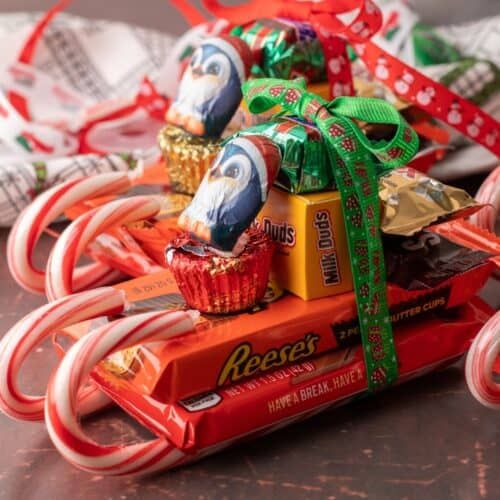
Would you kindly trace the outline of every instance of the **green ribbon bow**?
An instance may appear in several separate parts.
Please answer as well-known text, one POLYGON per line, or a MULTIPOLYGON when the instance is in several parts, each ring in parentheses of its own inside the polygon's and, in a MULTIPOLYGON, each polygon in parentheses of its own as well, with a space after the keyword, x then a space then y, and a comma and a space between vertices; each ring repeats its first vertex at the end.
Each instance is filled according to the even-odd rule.
POLYGON ((330 102, 306 91, 304 82, 273 79, 258 79, 247 81, 243 86, 243 94, 252 113, 262 113, 277 105, 294 114, 315 124, 323 135, 327 144, 333 176, 341 196, 362 341, 363 345, 369 390, 373 391, 391 383, 397 378, 398 368, 387 301, 384 257, 379 228, 380 224, 378 189, 378 176, 396 167, 404 165, 414 156, 418 148, 418 139, 415 133, 396 110, 386 102, 379 99, 355 97, 339 97, 330 102), (389 141, 370 141, 355 121, 395 125, 394 137, 389 141))

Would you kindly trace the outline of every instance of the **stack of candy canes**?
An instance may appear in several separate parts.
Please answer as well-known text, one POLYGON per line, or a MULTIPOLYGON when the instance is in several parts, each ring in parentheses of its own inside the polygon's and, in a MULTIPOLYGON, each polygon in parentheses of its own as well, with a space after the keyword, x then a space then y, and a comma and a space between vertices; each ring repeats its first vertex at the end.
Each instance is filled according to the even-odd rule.
MULTIPOLYGON (((466 380, 477 400, 497 408, 500 391, 493 374, 499 348, 499 315, 475 295, 500 266, 500 240, 494 233, 499 204, 499 167, 491 173, 475 198, 424 174, 436 157, 421 145, 448 140, 450 127, 499 156, 498 122, 478 106, 406 64, 370 40, 384 25, 380 9, 368 0, 345 2, 342 8, 330 2, 252 2, 240 7, 223 7, 213 0, 204 0, 205 7, 220 20, 195 27, 178 62, 180 76, 173 99, 162 98, 149 83, 146 122, 162 116, 157 149, 151 149, 150 127, 138 153, 99 155, 97 161, 133 163, 134 169, 71 178, 41 193, 20 214, 9 236, 7 258, 12 277, 27 291, 46 294, 49 303, 21 319, 0 342, 0 408, 13 419, 44 421, 54 445, 71 464, 93 473, 120 475, 149 473, 186 463, 243 439, 262 435, 348 400, 367 395, 453 363, 467 353, 466 380), (89 439, 78 418, 115 402, 155 434, 156 439, 131 445, 103 446, 89 439), (24 395, 18 385, 18 375, 28 355, 51 335, 57 345, 61 332, 73 340, 41 396, 24 395), (63 215, 72 220, 55 241, 44 270, 33 265, 37 240, 63 215), (162 184, 165 193, 130 195, 139 184, 162 184), (94 262, 77 266, 83 254, 94 262), (376 97, 383 83, 386 100, 376 97)), ((201 22, 201 14, 190 4, 175 2, 189 20, 201 22)), ((66 3, 61 1, 39 23, 37 36, 66 3)), ((137 109, 137 101, 130 109, 117 112, 120 119, 137 109)), ((28 53, 36 44, 36 35, 26 45, 28 53)), ((77 137, 86 145, 88 129, 77 137)), ((19 99, 6 103, 14 111, 19 99)))

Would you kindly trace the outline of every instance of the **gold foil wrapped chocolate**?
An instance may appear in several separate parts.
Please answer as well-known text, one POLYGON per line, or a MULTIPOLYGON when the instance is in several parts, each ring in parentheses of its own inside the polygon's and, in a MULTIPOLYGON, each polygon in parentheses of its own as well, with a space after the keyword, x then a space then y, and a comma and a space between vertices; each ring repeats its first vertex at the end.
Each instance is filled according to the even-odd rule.
POLYGON ((172 217, 177 216, 190 204, 192 200, 191 196, 179 193, 166 193, 160 197, 160 212, 156 215, 155 219, 160 219, 172 217))
POLYGON ((387 234, 410 236, 439 219, 453 215, 460 211, 477 206, 477 202, 463 190, 444 184, 410 168, 400 168, 379 179, 379 197, 382 203, 381 224, 381 230, 387 234))
POLYGON ((141 346, 135 346, 127 349, 115 352, 104 360, 101 364, 102 367, 109 372, 120 378, 129 379, 134 377, 142 363, 142 357, 143 355, 141 346))
POLYGON ((165 159, 167 171, 171 182, 172 189, 178 193, 195 194, 206 172, 215 158, 220 149, 220 144, 219 140, 209 139, 195 136, 188 133, 178 127, 171 125, 167 125, 159 132, 159 145, 165 159))

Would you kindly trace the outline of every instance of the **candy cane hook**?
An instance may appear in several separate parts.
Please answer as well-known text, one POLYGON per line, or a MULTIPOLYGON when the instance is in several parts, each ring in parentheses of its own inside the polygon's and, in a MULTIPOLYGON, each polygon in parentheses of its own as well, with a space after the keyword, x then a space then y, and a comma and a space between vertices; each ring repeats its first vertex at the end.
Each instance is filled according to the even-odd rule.
POLYGON ((175 465, 184 459, 184 453, 174 446, 163 436, 146 442, 130 445, 119 445, 103 446, 92 441, 84 433, 79 423, 77 413, 77 398, 81 384, 87 377, 96 364, 114 352, 139 344, 164 340, 180 335, 193 329, 194 323, 198 316, 196 312, 167 312, 163 311, 137 315, 117 320, 93 331, 74 344, 66 354, 49 384, 45 408, 45 417, 49 434, 55 446, 65 458, 77 467, 96 474, 113 475, 143 474, 150 473, 175 465))
POLYGON ((500 166, 498 166, 488 176, 480 187, 475 197, 477 202, 488 205, 471 216, 470 221, 475 225, 492 233, 495 233, 496 221, 500 213, 500 166))
MULTIPOLYGON (((71 180, 54 187, 37 197, 19 216, 9 235, 7 246, 7 258, 10 271, 17 283, 27 290, 36 293, 45 293, 45 272, 34 265, 33 256, 36 245, 43 231, 68 208, 75 204, 88 199, 109 195, 124 191, 130 188, 134 177, 126 173, 103 173, 95 176, 71 180)), ((94 263, 78 269, 75 274, 73 287, 77 291, 91 287, 95 287, 107 283, 117 275, 116 271, 101 263, 94 263)))
POLYGON ((143 196, 134 197, 116 200, 83 214, 72 222, 60 236, 53 248, 47 266, 45 288, 48 299, 53 300, 71 294, 76 290, 77 283, 76 279, 77 265, 78 260, 89 243, 102 233, 114 226, 149 218, 157 214, 161 207, 159 202, 154 198, 143 196))
POLYGON ((467 356, 465 372, 467 384, 472 394, 479 402, 488 407, 493 409, 500 410, 500 383, 494 380, 493 375, 493 366, 500 352, 500 310, 484 325, 474 340, 467 356))
MULTIPOLYGON (((27 420, 43 420, 45 395, 33 396, 22 393, 17 384, 18 374, 25 360, 41 342, 58 330, 78 323, 82 321, 102 316, 118 314, 126 308, 126 302, 123 292, 110 287, 104 287, 79 293, 45 305, 34 311, 26 316, 10 329, 0 342, 0 409, 8 415, 16 419, 27 420)), ((82 414, 97 410, 109 401, 99 392, 94 385, 79 394, 82 414)))

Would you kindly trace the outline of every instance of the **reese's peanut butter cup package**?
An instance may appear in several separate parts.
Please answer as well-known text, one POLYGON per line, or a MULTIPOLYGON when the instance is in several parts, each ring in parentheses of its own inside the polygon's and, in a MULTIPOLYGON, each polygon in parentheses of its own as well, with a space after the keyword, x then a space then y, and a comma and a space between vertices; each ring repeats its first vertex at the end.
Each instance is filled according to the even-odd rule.
MULTIPOLYGON (((170 402, 170 394, 146 393, 136 380, 124 378, 102 366, 94 371, 93 376, 99 387, 127 411, 155 433, 162 432, 176 447, 187 453, 214 450, 241 439, 256 436, 279 428, 286 424, 305 418, 338 403, 343 403, 366 394, 367 384, 362 346, 355 346, 297 362, 285 367, 278 367, 234 385, 213 390, 174 402, 170 402)), ((398 358, 399 374, 396 383, 401 383, 452 363, 466 351, 476 334, 493 312, 482 300, 476 299, 449 314, 441 314, 425 320, 410 322, 396 329, 395 344, 398 358)), ((197 371, 204 372, 204 365, 198 364, 197 371)))

